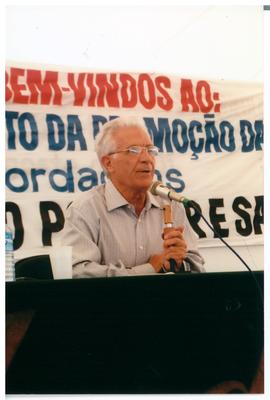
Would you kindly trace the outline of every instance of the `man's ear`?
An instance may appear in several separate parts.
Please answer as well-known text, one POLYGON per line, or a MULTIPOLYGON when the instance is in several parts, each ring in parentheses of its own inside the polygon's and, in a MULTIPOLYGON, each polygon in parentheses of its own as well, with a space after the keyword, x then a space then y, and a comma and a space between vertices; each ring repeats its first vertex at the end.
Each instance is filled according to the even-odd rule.
POLYGON ((101 159, 101 163, 104 168, 107 172, 109 175, 112 170, 112 166, 111 157, 108 155, 104 155, 101 159))

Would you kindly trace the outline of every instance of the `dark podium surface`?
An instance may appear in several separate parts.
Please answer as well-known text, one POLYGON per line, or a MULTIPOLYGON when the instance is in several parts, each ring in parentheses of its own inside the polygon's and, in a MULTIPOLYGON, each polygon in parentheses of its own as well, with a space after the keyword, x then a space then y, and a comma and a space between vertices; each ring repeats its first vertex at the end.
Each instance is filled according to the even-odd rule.
MULTIPOLYGON (((34 315, 18 348, 7 370, 6 379, 6 394, 66 394, 101 393, 105 394, 176 393, 206 393, 210 387, 227 380, 238 380, 249 388, 256 373, 263 348, 263 307, 254 280, 249 272, 231 272, 227 273, 212 273, 144 276, 138 277, 103 278, 72 280, 25 280, 6 284, 6 305, 7 317, 29 312, 34 315)), ((263 291, 263 272, 255 272, 256 277, 263 291)))

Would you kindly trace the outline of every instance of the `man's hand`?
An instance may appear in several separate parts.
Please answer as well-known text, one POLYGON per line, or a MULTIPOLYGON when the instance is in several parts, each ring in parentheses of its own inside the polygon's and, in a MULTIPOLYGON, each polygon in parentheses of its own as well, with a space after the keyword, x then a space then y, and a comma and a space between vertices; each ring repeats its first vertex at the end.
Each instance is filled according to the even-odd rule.
POLYGON ((165 232, 163 237, 164 241, 163 248, 164 246, 164 251, 160 254, 151 256, 149 262, 158 273, 164 267, 168 271, 170 271, 170 264, 169 260, 172 259, 176 260, 177 266, 176 271, 179 271, 182 263, 186 255, 187 251, 187 246, 185 241, 183 237, 183 227, 179 227, 175 228, 170 228, 165 232))

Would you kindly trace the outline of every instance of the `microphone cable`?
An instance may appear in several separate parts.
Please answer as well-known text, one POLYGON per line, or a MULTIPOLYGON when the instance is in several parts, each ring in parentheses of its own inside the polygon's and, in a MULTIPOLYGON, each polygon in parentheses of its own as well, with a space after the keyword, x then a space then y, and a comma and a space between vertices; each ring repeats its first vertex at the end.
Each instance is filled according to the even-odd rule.
POLYGON ((203 215, 202 213, 195 203, 191 200, 185 199, 185 202, 183 202, 184 207, 187 208, 192 207, 199 215, 218 238, 234 253, 239 260, 243 263, 250 273, 256 284, 259 294, 263 309, 264 307, 264 298, 262 290, 254 273, 252 270, 244 260, 222 237, 215 229, 207 220, 203 215))

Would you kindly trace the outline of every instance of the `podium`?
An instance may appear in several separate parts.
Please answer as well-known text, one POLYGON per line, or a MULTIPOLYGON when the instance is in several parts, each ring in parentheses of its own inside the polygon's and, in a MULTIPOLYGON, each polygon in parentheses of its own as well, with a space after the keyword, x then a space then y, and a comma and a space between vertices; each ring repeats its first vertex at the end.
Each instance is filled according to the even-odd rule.
MULTIPOLYGON (((256 374, 263 349, 263 305, 253 278, 249 272, 231 272, 227 273, 204 273, 67 280, 29 280, 6 283, 6 306, 7 320, 15 321, 12 333, 12 324, 7 324, 7 352, 9 359, 6 376, 6 394, 172 394, 183 393, 192 394, 207 393, 210 388, 224 381, 239 381, 249 390, 256 374), (23 339, 17 339, 17 351, 12 351, 12 337, 19 338, 20 325, 23 339)), ((255 272, 256 279, 263 291, 263 272, 255 272)))

